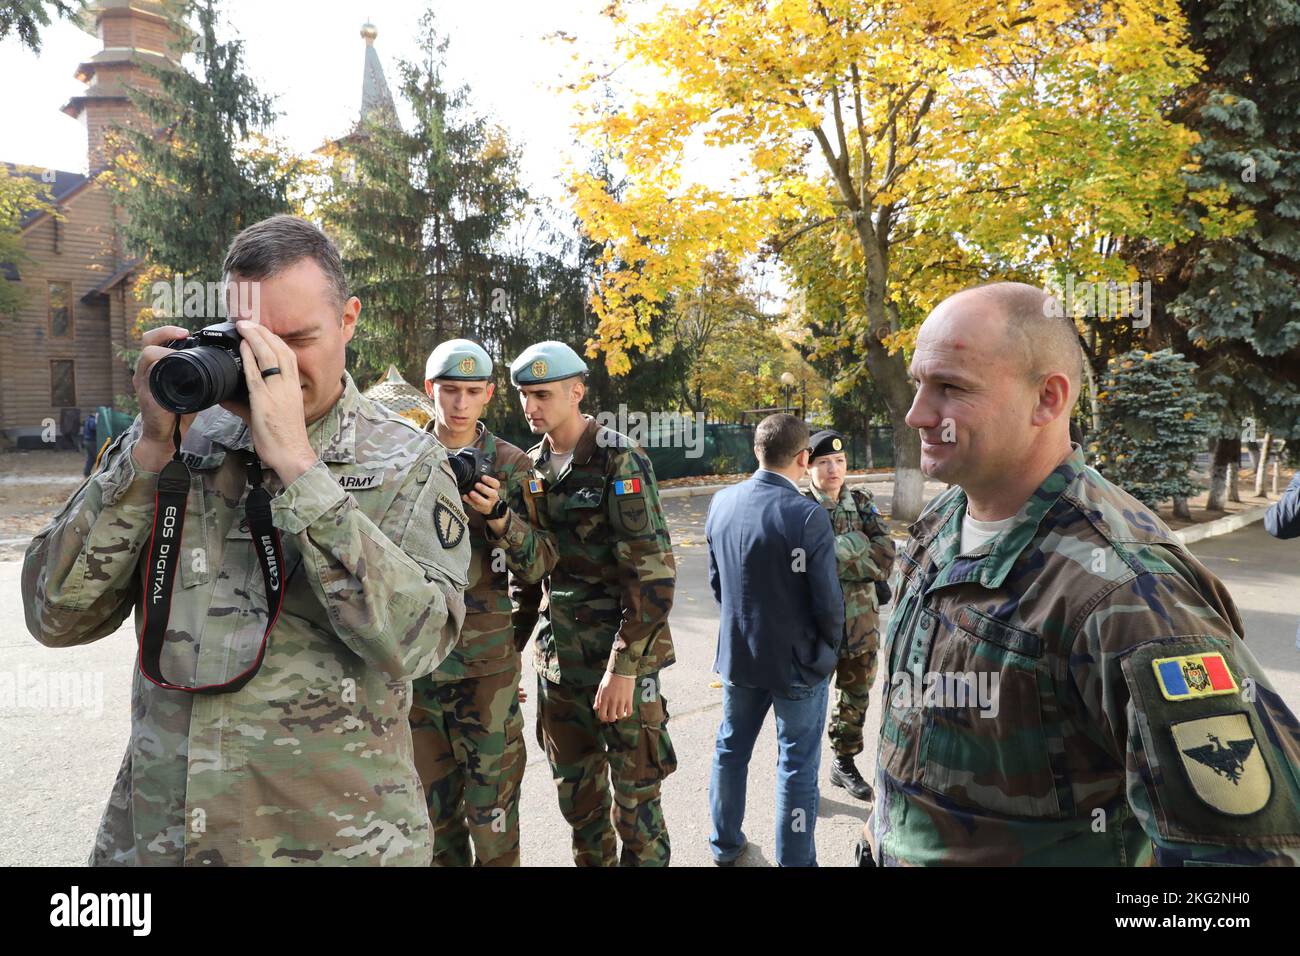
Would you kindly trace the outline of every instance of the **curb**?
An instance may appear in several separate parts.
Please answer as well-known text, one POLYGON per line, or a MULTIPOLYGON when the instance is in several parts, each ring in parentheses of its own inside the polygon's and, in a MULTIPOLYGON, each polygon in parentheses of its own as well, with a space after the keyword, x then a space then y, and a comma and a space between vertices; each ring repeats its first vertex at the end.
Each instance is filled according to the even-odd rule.
POLYGON ((1232 532, 1263 519, 1270 506, 1264 505, 1202 524, 1173 532, 1174 536, 1184 545, 1232 532))
MULTIPOLYGON (((1227 534, 1262 520, 1270 505, 1264 505, 1171 533, 1185 546, 1206 539, 1227 534)), ((660 499, 710 495, 737 483, 662 489, 659 494, 660 499)), ((846 482, 846 486, 868 483, 888 483, 894 481, 894 472, 850 477, 846 482)))
MULTIPOLYGON (((732 487, 740 482, 660 489, 659 494, 659 499, 710 495, 726 488, 732 487)), ((888 483, 894 481, 894 472, 879 474, 871 474, 863 476, 850 476, 845 483, 845 487, 866 483, 888 483)))

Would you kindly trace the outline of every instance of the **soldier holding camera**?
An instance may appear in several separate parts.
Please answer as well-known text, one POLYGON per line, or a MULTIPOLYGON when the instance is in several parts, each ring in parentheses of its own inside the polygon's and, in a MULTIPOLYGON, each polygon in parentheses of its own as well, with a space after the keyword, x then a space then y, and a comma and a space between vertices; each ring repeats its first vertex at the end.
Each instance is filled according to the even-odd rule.
POLYGON ((348 292, 337 249, 315 226, 293 216, 277 216, 249 227, 235 238, 222 269, 229 283, 258 283, 251 309, 240 295, 236 319, 194 337, 177 326, 147 332, 134 380, 141 412, 131 429, 106 450, 97 469, 30 545, 22 572, 28 627, 47 646, 74 646, 110 636, 133 611, 140 651, 133 687, 133 732, 91 855, 93 865, 429 864, 431 854, 428 818, 413 761, 409 721, 411 681, 434 670, 452 650, 462 621, 469 548, 459 496, 444 450, 434 439, 359 394, 343 365, 361 306, 348 292))
POLYGON ((485 350, 470 340, 458 339, 439 344, 427 360, 425 388, 437 410, 428 428, 449 451, 463 501, 469 506, 468 533, 471 551, 465 620, 459 641, 439 669, 415 682, 411 720, 417 768, 424 784, 434 836, 433 865, 469 866, 471 839, 475 864, 483 866, 519 866, 519 791, 526 760, 519 696, 521 653, 537 621, 541 579, 555 565, 556 551, 553 536, 534 528, 525 515, 523 491, 532 463, 522 450, 490 433, 479 419, 493 394, 492 363, 485 350))

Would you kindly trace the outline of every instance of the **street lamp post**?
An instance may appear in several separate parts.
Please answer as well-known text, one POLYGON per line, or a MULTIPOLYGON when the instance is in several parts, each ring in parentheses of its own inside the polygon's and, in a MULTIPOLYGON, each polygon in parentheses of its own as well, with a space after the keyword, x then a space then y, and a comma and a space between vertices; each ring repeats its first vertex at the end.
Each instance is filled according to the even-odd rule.
POLYGON ((792 413, 793 409, 791 404, 796 380, 795 376, 789 371, 786 371, 781 374, 780 379, 782 386, 782 391, 785 410, 787 414, 792 413))

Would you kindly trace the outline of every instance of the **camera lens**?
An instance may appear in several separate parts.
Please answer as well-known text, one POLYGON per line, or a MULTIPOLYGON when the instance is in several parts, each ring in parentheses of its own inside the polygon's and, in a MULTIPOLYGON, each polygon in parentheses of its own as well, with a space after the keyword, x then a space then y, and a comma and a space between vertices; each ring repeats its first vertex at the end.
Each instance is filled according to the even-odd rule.
POLYGON ((462 495, 467 494, 472 490, 477 481, 478 465, 476 449, 472 448, 465 448, 448 457, 449 464, 456 479, 458 490, 462 495))
POLYGON ((233 397, 240 392, 243 382, 241 364, 237 355, 225 349, 208 346, 198 346, 165 356, 152 367, 150 373, 150 388, 155 398, 162 407, 176 414, 187 414, 200 411, 233 397))

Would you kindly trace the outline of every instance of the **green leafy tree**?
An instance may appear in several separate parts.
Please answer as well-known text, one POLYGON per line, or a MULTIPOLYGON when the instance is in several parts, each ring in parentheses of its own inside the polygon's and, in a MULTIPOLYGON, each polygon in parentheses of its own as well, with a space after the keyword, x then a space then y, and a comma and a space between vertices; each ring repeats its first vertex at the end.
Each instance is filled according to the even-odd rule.
POLYGON ((1198 366, 1199 386, 1213 398, 1215 449, 1209 509, 1220 508, 1228 490, 1225 469, 1235 478, 1244 424, 1263 450, 1266 437, 1300 438, 1300 205, 1300 69, 1300 8, 1290 1, 1184 0, 1189 45, 1207 64, 1197 81, 1170 102, 1169 115, 1199 135, 1185 178, 1190 192, 1181 212, 1192 236, 1170 247, 1153 241, 1130 247, 1126 256, 1153 282, 1154 320, 1149 341, 1175 348, 1198 366), (1205 215, 1204 195, 1218 196, 1228 212, 1223 223, 1205 215))
MULTIPOLYGON (((25 213, 35 211, 51 212, 58 217, 63 218, 49 202, 47 187, 38 178, 38 169, 30 167, 10 167, 6 164, 0 164, 0 262, 19 268, 32 260, 21 241, 21 220, 25 213)), ((18 284, 0 279, 0 315, 12 315, 26 302, 25 290, 18 284)))

